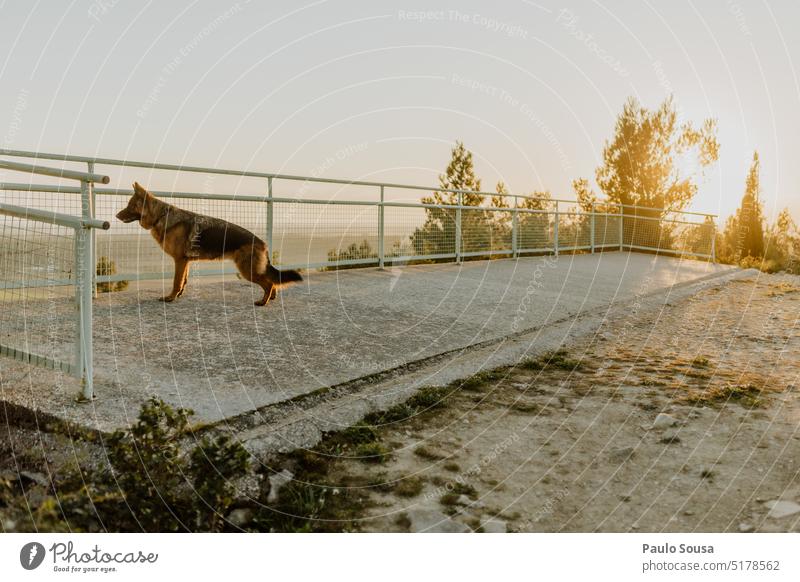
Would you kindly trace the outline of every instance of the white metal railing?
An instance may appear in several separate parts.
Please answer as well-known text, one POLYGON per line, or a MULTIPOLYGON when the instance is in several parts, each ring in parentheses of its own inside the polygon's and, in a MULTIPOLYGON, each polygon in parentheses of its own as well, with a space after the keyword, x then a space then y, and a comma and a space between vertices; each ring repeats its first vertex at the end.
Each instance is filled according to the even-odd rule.
MULTIPOLYGON (((481 256, 519 257, 524 254, 614 250, 648 251, 714 260, 714 215, 596 202, 588 212, 566 206, 576 202, 559 199, 544 199, 508 194, 508 208, 464 205, 464 194, 478 194, 488 199, 497 193, 464 191, 394 183, 348 180, 54 154, 0 149, 0 155, 85 165, 92 175, 97 165, 165 172, 176 179, 182 172, 263 180, 265 194, 231 194, 152 190, 155 194, 187 209, 224 218, 240 224, 266 240, 278 268, 331 268, 393 264, 429 260, 455 260, 481 256), (294 193, 280 195, 275 186, 297 183, 367 189, 371 198, 362 199, 314 198, 294 193), (433 204, 390 198, 389 192, 410 190, 454 194, 455 204, 433 204)), ((121 225, 99 243, 101 254, 117 267, 117 273, 96 276, 97 283, 172 277, 171 266, 149 236, 133 225, 121 225)), ((82 189, 58 185, 0 183, 0 189, 49 208, 53 204, 76 210, 70 200, 81 193, 81 216, 112 216, 127 203, 130 189, 92 188, 87 198, 82 189)), ((215 275, 234 272, 233 268, 198 267, 193 273, 215 275)))
POLYGON ((81 398, 90 401, 93 396, 92 283, 96 265, 90 234, 96 229, 109 230, 109 222, 90 217, 93 183, 109 183, 109 177, 97 174, 22 164, 0 160, 0 168, 16 171, 76 180, 81 184, 79 191, 87 213, 79 216, 9 204, 0 199, 0 310, 0 354, 31 365, 57 370, 73 375, 82 381, 81 398), (62 286, 66 284, 73 285, 76 293, 56 296, 36 295, 29 290, 36 288, 62 286), (69 350, 62 339, 73 329, 72 357, 68 357, 69 350))

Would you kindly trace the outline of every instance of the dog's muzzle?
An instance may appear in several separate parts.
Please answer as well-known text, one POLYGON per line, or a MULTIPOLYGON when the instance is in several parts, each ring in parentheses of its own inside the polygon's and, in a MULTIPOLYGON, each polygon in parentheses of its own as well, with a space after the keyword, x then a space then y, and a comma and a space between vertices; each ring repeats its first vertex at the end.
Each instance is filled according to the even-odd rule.
POLYGON ((116 218, 124 223, 130 223, 138 219, 133 215, 128 213, 124 210, 119 212, 116 216, 116 218))

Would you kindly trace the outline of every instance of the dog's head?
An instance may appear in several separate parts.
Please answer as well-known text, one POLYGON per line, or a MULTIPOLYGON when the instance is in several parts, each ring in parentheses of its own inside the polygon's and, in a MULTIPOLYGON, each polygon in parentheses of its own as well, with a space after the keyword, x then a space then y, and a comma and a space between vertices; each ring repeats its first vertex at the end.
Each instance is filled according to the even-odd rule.
POLYGON ((127 206, 116 215, 116 218, 125 223, 130 223, 141 219, 145 210, 145 206, 148 196, 152 196, 137 182, 133 183, 134 193, 130 199, 127 206))

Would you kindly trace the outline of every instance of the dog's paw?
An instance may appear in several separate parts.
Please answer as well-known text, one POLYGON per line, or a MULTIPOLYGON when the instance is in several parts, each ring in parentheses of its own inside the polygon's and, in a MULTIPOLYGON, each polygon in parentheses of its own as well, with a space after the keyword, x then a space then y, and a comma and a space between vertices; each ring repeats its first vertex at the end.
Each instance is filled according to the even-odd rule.
POLYGON ((159 301, 165 302, 167 303, 172 302, 176 299, 175 298, 174 296, 167 295, 169 296, 166 296, 159 298, 159 301))

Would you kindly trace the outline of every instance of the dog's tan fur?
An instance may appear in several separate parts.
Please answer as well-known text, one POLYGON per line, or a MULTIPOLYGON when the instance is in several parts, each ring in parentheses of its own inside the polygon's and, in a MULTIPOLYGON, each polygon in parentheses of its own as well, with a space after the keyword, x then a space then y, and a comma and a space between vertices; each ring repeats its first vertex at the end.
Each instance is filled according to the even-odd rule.
POLYGON ((136 182, 133 186, 135 191, 126 208, 117 214, 118 219, 127 223, 138 220, 143 228, 147 229, 165 252, 173 258, 175 265, 173 287, 170 294, 161 299, 169 303, 182 295, 186 287, 190 262, 197 260, 215 260, 232 259, 243 278, 262 287, 265 295, 255 305, 264 305, 276 297, 276 290, 281 285, 303 279, 297 271, 278 271, 269 263, 267 244, 244 228, 220 219, 199 214, 176 207, 159 199, 136 182))

